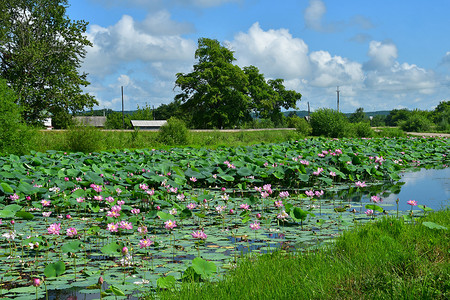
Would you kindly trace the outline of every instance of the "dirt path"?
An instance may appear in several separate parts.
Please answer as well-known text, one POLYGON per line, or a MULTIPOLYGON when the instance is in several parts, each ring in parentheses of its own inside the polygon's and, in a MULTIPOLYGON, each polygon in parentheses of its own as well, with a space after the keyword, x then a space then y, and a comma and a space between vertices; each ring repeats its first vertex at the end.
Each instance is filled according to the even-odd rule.
POLYGON ((410 132, 406 132, 407 135, 422 136, 436 136, 449 138, 450 136, 450 134, 442 133, 424 133, 410 132))

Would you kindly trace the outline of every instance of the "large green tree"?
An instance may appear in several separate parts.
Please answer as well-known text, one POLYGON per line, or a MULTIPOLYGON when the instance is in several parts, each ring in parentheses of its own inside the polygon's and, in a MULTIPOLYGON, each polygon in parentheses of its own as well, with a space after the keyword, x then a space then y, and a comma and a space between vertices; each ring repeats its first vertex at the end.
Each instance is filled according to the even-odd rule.
POLYGON ((71 114, 81 111, 85 108, 90 108, 98 102, 91 96, 83 92, 82 87, 88 86, 87 74, 79 72, 80 65, 86 53, 85 47, 92 45, 84 34, 88 23, 84 21, 71 21, 66 14, 68 0, 0 0, 0 76, 6 79, 10 86, 15 90, 17 97, 17 103, 22 106, 23 116, 28 123, 36 123, 52 114, 54 118, 62 123, 67 122, 71 114))
POLYGON ((182 103, 181 110, 190 116, 189 123, 196 128, 218 128, 231 127, 251 118, 248 109, 250 103, 250 99, 246 92, 246 88, 248 80, 243 71, 238 66, 231 64, 235 59, 232 51, 220 45, 218 41, 205 38, 201 38, 198 42, 198 48, 195 53, 195 57, 199 61, 194 67, 193 73, 185 74, 180 73, 176 74, 176 85, 183 91, 174 98, 182 103))
POLYGON ((251 120, 254 113, 257 117, 271 119, 275 124, 282 120, 281 108, 296 108, 296 102, 301 99, 301 94, 294 91, 285 90, 282 79, 278 79, 266 81, 264 77, 255 66, 241 68, 233 63, 235 59, 232 51, 223 46, 216 40, 201 38, 198 42, 198 48, 195 54, 198 63, 194 65, 192 72, 187 74, 180 73, 176 74, 176 86, 182 90, 175 98, 175 102, 180 103, 181 112, 188 116, 188 123, 195 128, 231 128, 242 124, 251 120))

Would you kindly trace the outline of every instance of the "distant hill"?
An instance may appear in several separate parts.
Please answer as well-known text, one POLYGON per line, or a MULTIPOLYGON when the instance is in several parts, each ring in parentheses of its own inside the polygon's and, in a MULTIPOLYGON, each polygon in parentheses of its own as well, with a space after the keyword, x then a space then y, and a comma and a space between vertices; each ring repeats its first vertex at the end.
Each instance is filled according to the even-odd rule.
MULTIPOLYGON (((287 111, 282 113, 287 117, 293 113, 300 117, 304 117, 308 115, 308 112, 306 111, 287 111)), ((376 111, 372 112, 365 112, 366 116, 370 116, 383 115, 385 116, 389 115, 390 111, 376 111)), ((345 116, 349 117, 352 113, 344 113, 345 116)))

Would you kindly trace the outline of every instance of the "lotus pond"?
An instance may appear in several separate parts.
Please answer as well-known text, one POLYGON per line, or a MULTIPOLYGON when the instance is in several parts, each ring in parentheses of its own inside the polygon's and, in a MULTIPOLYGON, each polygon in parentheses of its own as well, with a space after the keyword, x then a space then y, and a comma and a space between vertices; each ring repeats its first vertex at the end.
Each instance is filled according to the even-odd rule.
POLYGON ((221 148, 216 150, 185 148, 166 151, 145 149, 85 154, 51 151, 20 156, 0 157, 0 296, 15 299, 45 296, 46 291, 64 291, 76 287, 78 293, 98 297, 101 289, 105 299, 153 293, 160 288, 169 288, 184 280, 220 280, 228 268, 233 268, 238 257, 277 250, 307 251, 326 244, 342 231, 360 223, 368 222, 385 214, 396 215, 412 222, 432 209, 420 203, 422 199, 405 199, 382 201, 401 190, 400 171, 411 168, 448 168, 449 140, 441 138, 324 139, 320 138, 274 144, 221 148), (34 277, 41 280, 33 286, 34 277))

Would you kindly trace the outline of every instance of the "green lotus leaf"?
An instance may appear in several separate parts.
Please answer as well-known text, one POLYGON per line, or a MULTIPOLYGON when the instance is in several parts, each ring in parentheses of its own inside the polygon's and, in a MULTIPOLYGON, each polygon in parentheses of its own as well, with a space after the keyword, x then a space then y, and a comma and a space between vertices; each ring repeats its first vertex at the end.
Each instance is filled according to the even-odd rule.
POLYGON ((444 230, 448 230, 448 228, 444 226, 437 224, 433 222, 423 222, 422 225, 431 229, 444 230))
POLYGON ((18 211, 15 215, 15 217, 20 218, 18 219, 30 220, 34 219, 34 215, 28 212, 24 211, 18 211))
POLYGON ((64 262, 60 261, 57 262, 48 264, 45 268, 44 271, 44 275, 48 278, 61 276, 65 271, 65 266, 64 262))
POLYGON ((174 276, 170 275, 169 276, 163 277, 158 278, 157 283, 158 288, 165 289, 171 288, 175 286, 176 281, 174 276))
POLYGON ((101 250, 102 253, 108 255, 112 255, 121 253, 121 251, 124 246, 123 242, 120 242, 114 241, 102 247, 101 250))
POLYGON ((77 240, 64 244, 61 248, 61 251, 65 253, 69 253, 69 252, 73 253, 77 252, 82 249, 81 248, 82 242, 77 240))
POLYGON ((217 272, 217 268, 214 262, 204 260, 203 258, 197 257, 192 261, 192 266, 196 273, 202 276, 203 277, 208 277, 212 275, 217 272))
POLYGON ((12 194, 13 192, 14 194, 14 190, 10 187, 10 185, 4 182, 3 182, 0 184, 3 191, 3 192, 12 194))

